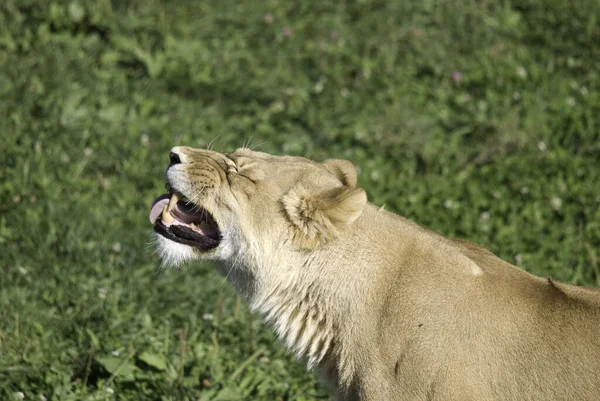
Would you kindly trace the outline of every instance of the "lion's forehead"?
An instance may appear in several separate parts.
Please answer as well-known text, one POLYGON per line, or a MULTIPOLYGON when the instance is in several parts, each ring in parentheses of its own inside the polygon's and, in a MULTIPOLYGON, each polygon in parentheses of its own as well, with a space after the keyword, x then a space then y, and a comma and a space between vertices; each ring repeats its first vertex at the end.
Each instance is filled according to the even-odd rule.
POLYGON ((292 179, 311 171, 321 171, 326 174, 327 173, 321 164, 302 157, 292 156, 280 156, 257 152, 246 149, 238 149, 233 153, 225 155, 235 163, 239 172, 245 172, 254 171, 256 175, 259 171, 263 177, 278 181, 281 180, 285 181, 292 179))

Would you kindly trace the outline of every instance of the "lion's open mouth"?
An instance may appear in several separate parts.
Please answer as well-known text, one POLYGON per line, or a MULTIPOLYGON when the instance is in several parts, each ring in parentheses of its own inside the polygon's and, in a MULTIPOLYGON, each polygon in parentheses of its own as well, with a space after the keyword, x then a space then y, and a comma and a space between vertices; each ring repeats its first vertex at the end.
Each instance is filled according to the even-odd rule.
POLYGON ((177 193, 160 195, 155 201, 151 209, 149 217, 154 226, 155 231, 170 240, 183 244, 195 247, 203 251, 209 250, 218 246, 221 239, 221 234, 218 225, 210 213, 204 209, 194 205, 177 193))

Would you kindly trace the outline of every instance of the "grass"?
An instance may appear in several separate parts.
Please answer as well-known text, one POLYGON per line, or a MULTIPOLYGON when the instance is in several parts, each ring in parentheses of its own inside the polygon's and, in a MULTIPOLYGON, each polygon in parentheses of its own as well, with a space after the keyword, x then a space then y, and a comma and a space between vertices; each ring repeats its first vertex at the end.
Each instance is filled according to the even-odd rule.
POLYGON ((228 151, 245 143, 260 144, 260 150, 315 158, 343 157, 360 165, 360 182, 372 200, 443 234, 473 240, 532 273, 582 285, 597 285, 600 280, 600 84, 600 10, 594 0, 453 1, 393 2, 374 0, 328 2, 232 1, 211 2, 140 0, 62 1, 6 0, 0 4, 0 389, 1 400, 330 400, 330 393, 297 363, 207 264, 162 272, 148 245, 151 228, 146 216, 153 198, 162 192, 169 148, 177 143, 228 151))

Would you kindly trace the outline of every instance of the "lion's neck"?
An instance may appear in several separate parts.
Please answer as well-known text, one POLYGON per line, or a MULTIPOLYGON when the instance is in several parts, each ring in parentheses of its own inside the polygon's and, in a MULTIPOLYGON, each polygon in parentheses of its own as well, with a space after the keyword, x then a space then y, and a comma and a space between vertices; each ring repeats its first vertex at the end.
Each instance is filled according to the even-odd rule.
POLYGON ((280 254, 274 250, 252 253, 257 247, 250 247, 235 257, 235 268, 229 270, 228 279, 247 300, 252 310, 259 312, 274 329, 290 350, 300 359, 306 360, 309 367, 325 373, 340 386, 348 385, 354 376, 358 365, 354 358, 361 342, 360 324, 368 318, 370 297, 376 271, 368 269, 377 265, 373 260, 373 254, 368 252, 368 247, 355 245, 364 242, 361 235, 362 227, 357 225, 353 233, 348 233, 352 238, 307 253, 291 252, 280 254), (246 272, 246 277, 236 278, 235 272, 246 272))
POLYGON ((309 368, 314 368, 331 352, 336 334, 336 329, 329 305, 319 296, 319 292, 315 291, 314 284, 289 280, 274 282, 269 288, 265 288, 263 293, 256 297, 251 307, 263 315, 266 321, 274 327, 278 335, 285 343, 287 347, 295 353, 297 357, 307 360, 309 368))
POLYGON ((355 338, 354 319, 360 319, 359 311, 365 304, 365 294, 360 284, 365 278, 354 274, 350 259, 351 255, 342 256, 338 254, 318 254, 312 253, 308 258, 294 261, 293 257, 281 258, 275 263, 262 264, 261 268, 250 269, 257 273, 254 279, 253 292, 248 300, 252 310, 259 312, 274 329, 290 350, 300 359, 306 361, 309 369, 315 369, 324 375, 328 381, 341 385, 348 384, 356 373, 356 362, 352 359, 355 338))

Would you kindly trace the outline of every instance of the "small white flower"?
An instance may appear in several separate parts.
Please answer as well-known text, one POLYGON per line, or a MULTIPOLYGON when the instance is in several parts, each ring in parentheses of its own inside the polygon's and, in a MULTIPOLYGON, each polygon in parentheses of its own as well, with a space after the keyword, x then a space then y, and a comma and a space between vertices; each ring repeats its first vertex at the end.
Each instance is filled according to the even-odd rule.
POLYGON ((114 357, 118 357, 120 355, 120 351, 118 350, 113 350, 112 352, 111 350, 111 355, 116 356, 114 357))
POLYGON ((520 254, 516 254, 514 257, 515 262, 518 266, 519 265, 523 262, 523 256, 520 254))
POLYGON ((576 102, 574 98, 573 97, 569 97, 566 102, 567 104, 568 105, 572 107, 575 106, 576 102))
POLYGON ((140 141, 143 146, 147 146, 149 143, 149 136, 146 134, 142 134, 140 138, 140 141))
POLYGON ((113 243, 111 248, 114 253, 120 253, 121 251, 121 244, 118 242, 114 242, 116 243, 113 243))
POLYGON ((93 149, 89 147, 85 147, 87 148, 84 148, 84 155, 89 157, 90 156, 92 155, 93 151, 93 149))
POLYGON ((529 193, 529 188, 526 186, 522 187, 520 190, 521 194, 525 194, 524 195, 529 193))
POLYGON ((106 289, 102 288, 99 288, 97 292, 99 298, 105 300, 107 296, 107 292, 106 289))
POLYGON ((451 209, 455 207, 455 204, 453 200, 449 199, 448 199, 444 201, 444 207, 448 209, 451 209))
POLYGON ((212 320, 214 319, 214 315, 211 313, 206 313, 202 315, 202 319, 205 320, 212 320))
POLYGON ((553 197, 550 202, 553 209, 556 211, 560 210, 560 209, 562 205, 562 199, 557 197, 553 197))
POLYGON ((19 391, 19 392, 14 393, 15 397, 20 400, 24 400, 25 398, 25 396, 23 392, 19 391))
POLYGON ((285 105, 282 101, 275 101, 271 106, 271 110, 274 112, 279 113, 285 110, 286 106, 285 105))
POLYGON ((589 92, 587 88, 588 87, 582 86, 580 89, 580 93, 584 96, 586 96, 589 92))
POLYGON ((487 211, 485 211, 480 214, 480 219, 482 222, 486 222, 489 221, 490 217, 490 213, 487 211))
POLYGON ((324 87, 324 81, 322 80, 320 80, 315 84, 314 89, 315 93, 319 94, 320 93, 323 91, 324 87))
POLYGON ((101 187, 105 190, 108 190, 111 186, 111 182, 110 178, 106 178, 101 175, 98 178, 99 183, 101 187))
POLYGON ((345 87, 340 90, 340 95, 344 98, 348 96, 349 94, 349 90, 345 87))
POLYGON ((40 394, 39 396, 39 400, 42 401, 47 401, 47 399, 44 394, 40 394))
POLYGON ((114 389, 113 389, 110 387, 106 387, 105 389, 107 393, 112 394, 114 394, 114 389))
POLYGON ((547 146, 545 142, 541 141, 537 144, 538 149, 542 152, 545 152, 547 150, 547 146))
POLYGON ((525 68, 521 66, 520 66, 516 68, 516 74, 520 77, 524 79, 525 78, 526 78, 528 74, 525 68))
POLYGON ((518 91, 514 91, 516 92, 513 92, 512 97, 514 101, 519 101, 521 99, 521 95, 518 91))

